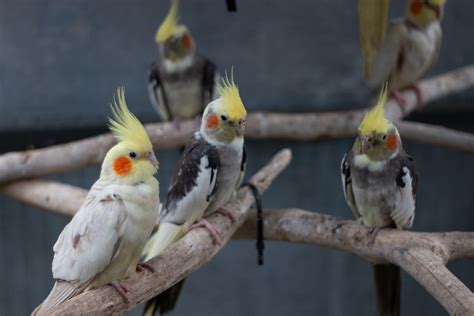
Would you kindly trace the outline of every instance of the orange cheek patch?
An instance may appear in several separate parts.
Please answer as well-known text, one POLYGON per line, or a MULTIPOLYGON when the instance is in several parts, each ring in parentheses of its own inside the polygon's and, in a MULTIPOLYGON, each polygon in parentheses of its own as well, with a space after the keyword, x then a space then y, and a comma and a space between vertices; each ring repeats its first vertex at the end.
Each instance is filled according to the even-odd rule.
POLYGON ((124 176, 128 174, 132 169, 132 162, 129 158, 125 157, 122 156, 114 160, 113 165, 113 169, 116 174, 120 176, 124 176))
POLYGON ((181 42, 184 47, 189 48, 191 47, 192 43, 190 36, 186 35, 185 35, 181 38, 181 42))
POLYGON ((215 115, 210 115, 207 119, 206 124, 208 128, 216 128, 219 123, 219 118, 215 115))
POLYGON ((398 145, 398 140, 396 135, 394 134, 389 134, 385 142, 385 147, 390 150, 392 151, 396 149, 397 149, 398 145))
POLYGON ((413 15, 419 15, 421 11, 423 6, 422 2, 418 1, 414 1, 410 6, 410 10, 413 15))

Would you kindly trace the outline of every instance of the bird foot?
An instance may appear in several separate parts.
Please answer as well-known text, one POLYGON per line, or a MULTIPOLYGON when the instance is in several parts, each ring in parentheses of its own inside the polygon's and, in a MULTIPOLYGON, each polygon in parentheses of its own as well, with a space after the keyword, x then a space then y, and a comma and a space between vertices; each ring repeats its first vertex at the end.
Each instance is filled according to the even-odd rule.
POLYGON ((122 296, 122 297, 126 302, 127 304, 131 303, 131 301, 127 293, 131 290, 124 284, 118 281, 114 281, 109 284, 122 296))
POLYGON ((173 123, 177 130, 179 131, 181 130, 182 118, 180 116, 176 116, 178 117, 173 118, 173 123))
POLYGON ((369 238, 369 242, 368 242, 367 246, 373 246, 373 245, 375 242, 375 240, 381 228, 379 227, 370 227, 367 234, 369 238))
POLYGON ((137 264, 136 269, 137 271, 141 272, 145 270, 147 270, 153 273, 157 271, 155 269, 152 265, 145 262, 141 262, 137 264))
POLYGON ((394 90, 392 91, 391 92, 391 97, 396 101, 399 106, 401 110, 403 115, 405 115, 407 114, 406 105, 407 107, 407 102, 405 98, 402 93, 398 90, 394 90))
POLYGON ((418 108, 421 112, 423 110, 424 106, 424 100, 420 86, 418 83, 414 83, 408 87, 411 89, 413 89, 416 95, 418 108))
POLYGON ((232 224, 236 222, 237 218, 229 209, 222 207, 221 207, 215 211, 223 215, 228 217, 230 220, 232 224))
POLYGON ((188 232, 193 229, 198 228, 203 228, 207 229, 209 233, 215 244, 219 245, 217 246, 222 246, 222 241, 218 233, 214 227, 205 219, 201 218, 198 222, 189 227, 188 232))

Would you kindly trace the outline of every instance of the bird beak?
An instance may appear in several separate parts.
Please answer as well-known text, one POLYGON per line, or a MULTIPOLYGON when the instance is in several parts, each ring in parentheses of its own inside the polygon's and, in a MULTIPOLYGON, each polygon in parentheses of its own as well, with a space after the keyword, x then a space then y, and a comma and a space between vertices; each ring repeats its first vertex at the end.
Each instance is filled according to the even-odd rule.
POLYGON ((154 167, 156 169, 158 169, 159 165, 159 163, 153 151, 149 153, 147 158, 151 163, 154 167))
POLYGON ((244 119, 242 119, 234 123, 234 128, 236 132, 236 133, 239 137, 242 136, 243 136, 245 129, 246 124, 246 120, 244 119))
POLYGON ((367 152, 370 148, 371 147, 371 143, 369 142, 368 137, 364 136, 360 136, 361 148, 362 153, 367 153, 367 152))

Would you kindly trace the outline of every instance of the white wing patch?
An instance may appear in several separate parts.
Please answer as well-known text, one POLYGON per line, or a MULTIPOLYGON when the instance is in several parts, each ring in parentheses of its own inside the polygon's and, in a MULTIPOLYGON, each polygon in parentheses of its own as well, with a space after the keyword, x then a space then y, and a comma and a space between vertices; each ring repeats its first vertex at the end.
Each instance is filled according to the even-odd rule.
POLYGON ((185 226, 189 226, 202 217, 211 200, 210 195, 213 191, 216 184, 217 174, 218 170, 213 169, 209 167, 208 156, 203 156, 200 161, 198 174, 195 182, 195 186, 180 200, 174 204, 172 203, 169 205, 174 206, 174 210, 167 210, 167 215, 162 220, 162 222, 184 223, 185 226))
POLYGON ((415 210, 415 200, 413 195, 412 178, 409 170, 407 167, 403 167, 403 171, 404 175, 402 178, 403 183, 405 184, 404 187, 400 187, 400 198, 398 203, 393 211, 392 210, 391 217, 395 222, 398 228, 409 229, 412 225, 414 220, 415 210))

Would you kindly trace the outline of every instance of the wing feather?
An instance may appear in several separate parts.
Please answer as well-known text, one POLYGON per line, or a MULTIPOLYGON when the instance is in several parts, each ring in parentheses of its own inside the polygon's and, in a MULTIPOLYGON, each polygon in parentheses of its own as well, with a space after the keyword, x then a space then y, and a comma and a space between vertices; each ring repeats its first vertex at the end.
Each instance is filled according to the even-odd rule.
POLYGON ((374 63, 372 73, 371 72, 369 82, 372 87, 381 87, 385 82, 389 81, 394 71, 397 71, 399 62, 403 59, 401 55, 403 54, 403 40, 406 36, 407 29, 405 24, 401 19, 396 21, 392 22, 388 28, 386 36, 382 46, 378 53, 374 63))
POLYGON ((341 162, 341 177, 344 195, 345 198, 348 205, 352 210, 355 218, 357 219, 361 217, 360 213, 357 208, 352 188, 352 181, 351 177, 350 160, 354 157, 351 149, 349 152, 345 154, 341 162))
POLYGON ((159 114, 163 121, 169 121, 171 118, 171 113, 169 108, 167 104, 165 93, 163 90, 163 86, 161 81, 161 77, 159 67, 159 65, 153 62, 152 66, 152 70, 149 77, 148 91, 150 100, 154 108, 159 114))
POLYGON ((68 225, 65 227, 53 249, 55 253, 52 266, 53 274, 53 278, 73 282, 82 283, 87 282, 104 270, 118 251, 119 251, 124 224, 127 218, 127 214, 126 209, 122 201, 111 195, 106 198, 97 199, 98 184, 96 183, 92 188, 85 202, 68 225))

